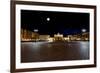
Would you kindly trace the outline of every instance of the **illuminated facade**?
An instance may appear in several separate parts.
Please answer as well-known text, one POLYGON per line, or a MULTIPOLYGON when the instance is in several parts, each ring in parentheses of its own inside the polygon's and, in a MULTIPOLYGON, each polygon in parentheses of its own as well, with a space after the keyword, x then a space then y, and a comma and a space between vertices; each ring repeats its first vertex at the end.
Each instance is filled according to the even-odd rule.
POLYGON ((39 34, 25 29, 21 29, 21 41, 33 41, 38 39, 39 38, 39 34))
POLYGON ((86 32, 82 34, 82 40, 89 40, 89 34, 90 33, 86 32))
POLYGON ((39 35, 39 40, 42 41, 48 41, 48 40, 50 37, 50 35, 39 35))
POLYGON ((68 35, 70 41, 89 41, 89 33, 88 32, 84 32, 86 33, 72 35, 68 35))
POLYGON ((54 37, 50 37, 50 35, 41 35, 37 32, 33 32, 25 29, 21 29, 21 41, 47 41, 51 42, 56 41, 89 41, 89 33, 87 32, 85 32, 81 34, 67 35, 65 36, 67 37, 62 36, 64 35, 59 33, 55 34, 54 33, 54 37))
POLYGON ((32 39, 32 32, 28 30, 25 29, 21 29, 21 41, 28 41, 32 39))
POLYGON ((54 41, 60 41, 64 40, 63 35, 64 34, 56 33, 58 34, 54 34, 54 41))
POLYGON ((30 40, 34 41, 38 41, 39 39, 39 34, 35 32, 32 32, 32 39, 30 40))

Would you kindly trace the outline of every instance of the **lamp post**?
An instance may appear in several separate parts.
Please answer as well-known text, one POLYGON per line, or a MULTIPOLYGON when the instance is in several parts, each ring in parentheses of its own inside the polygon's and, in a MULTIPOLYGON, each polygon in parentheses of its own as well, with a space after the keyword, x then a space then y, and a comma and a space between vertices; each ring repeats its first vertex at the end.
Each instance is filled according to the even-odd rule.
POLYGON ((86 33, 86 29, 82 29, 83 34, 85 31, 86 33))
POLYGON ((35 37, 34 35, 35 42, 36 41, 38 40, 38 33, 36 32, 40 31, 38 29, 34 29, 35 34, 34 32, 35 37))
POLYGON ((38 32, 38 29, 34 29, 34 32, 38 32))
POLYGON ((86 29, 82 29, 82 40, 86 40, 85 39, 84 33, 86 32, 86 29))

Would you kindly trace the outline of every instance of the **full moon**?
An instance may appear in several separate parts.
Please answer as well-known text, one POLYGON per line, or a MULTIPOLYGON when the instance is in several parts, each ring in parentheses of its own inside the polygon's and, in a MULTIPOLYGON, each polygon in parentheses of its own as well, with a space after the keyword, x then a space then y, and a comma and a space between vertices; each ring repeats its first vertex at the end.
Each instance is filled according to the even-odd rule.
POLYGON ((50 21, 50 18, 48 16, 47 21, 50 21))

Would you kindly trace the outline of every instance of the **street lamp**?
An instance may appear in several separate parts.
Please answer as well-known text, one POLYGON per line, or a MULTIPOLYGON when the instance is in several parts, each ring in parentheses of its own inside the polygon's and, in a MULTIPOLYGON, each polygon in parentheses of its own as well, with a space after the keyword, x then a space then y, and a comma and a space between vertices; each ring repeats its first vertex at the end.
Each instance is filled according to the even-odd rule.
POLYGON ((38 32, 38 29, 34 29, 34 32, 38 32))
POLYGON ((40 31, 38 29, 34 29, 34 33, 35 31, 34 36, 35 41, 39 40, 38 39, 38 33, 36 32, 40 31))
POLYGON ((86 29, 82 29, 82 40, 86 40, 85 39, 84 33, 86 32, 86 29))
POLYGON ((82 32, 86 32, 86 29, 82 29, 82 32))

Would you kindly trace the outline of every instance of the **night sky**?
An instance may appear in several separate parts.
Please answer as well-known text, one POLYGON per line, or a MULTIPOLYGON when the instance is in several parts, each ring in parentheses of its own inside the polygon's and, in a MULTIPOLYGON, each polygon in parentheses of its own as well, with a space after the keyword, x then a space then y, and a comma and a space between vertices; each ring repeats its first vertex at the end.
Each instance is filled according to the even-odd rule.
POLYGON ((34 29, 38 29, 38 33, 41 34, 47 34, 51 35, 59 33, 58 32, 65 35, 70 34, 77 34, 82 32, 82 29, 86 29, 87 32, 89 32, 89 13, 77 13, 73 12, 75 13, 71 12, 62 12, 46 11, 41 11, 25 10, 21 10, 21 28, 26 29, 32 31, 34 31, 34 29))

